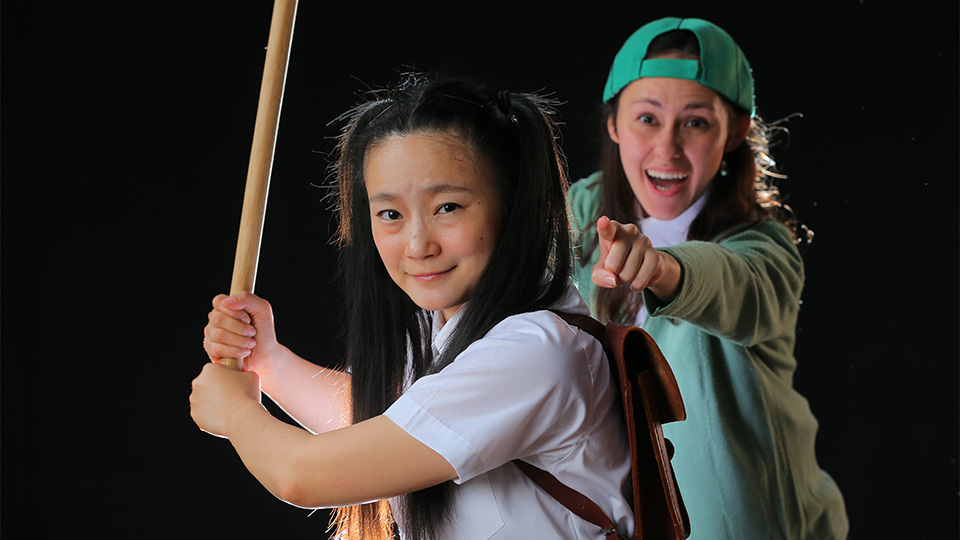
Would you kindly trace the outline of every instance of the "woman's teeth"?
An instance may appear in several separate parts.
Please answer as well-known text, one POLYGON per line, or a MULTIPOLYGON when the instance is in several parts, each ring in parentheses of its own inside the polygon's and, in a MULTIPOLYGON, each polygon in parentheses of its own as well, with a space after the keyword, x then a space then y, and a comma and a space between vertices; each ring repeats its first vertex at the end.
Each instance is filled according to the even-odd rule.
POLYGON ((687 179, 688 175, 686 174, 675 172, 667 172, 651 171, 647 170, 647 175, 657 190, 666 191, 676 187, 676 183, 681 182, 687 179))

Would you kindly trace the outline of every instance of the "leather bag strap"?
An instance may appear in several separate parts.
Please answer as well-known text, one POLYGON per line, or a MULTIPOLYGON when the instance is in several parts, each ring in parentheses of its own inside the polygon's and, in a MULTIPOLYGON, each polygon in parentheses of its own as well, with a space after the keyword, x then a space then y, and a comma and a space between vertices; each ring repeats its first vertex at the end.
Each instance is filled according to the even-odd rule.
MULTIPOLYGON (((672 444, 663 437, 660 424, 685 419, 686 415, 677 384, 672 371, 652 338, 641 329, 612 323, 604 325, 589 315, 555 312, 566 323, 586 331, 601 343, 611 364, 612 374, 619 384, 631 451, 631 466, 637 539, 686 539, 690 532, 689 518, 682 500, 670 460, 673 454, 672 444), (638 420, 647 425, 647 429, 637 430, 638 420)), ((592 501, 584 495, 563 484, 551 474, 520 460, 514 460, 519 468, 546 492, 576 515, 600 527, 607 540, 626 539, 615 530, 614 522, 592 501)))
MULTIPOLYGON (((614 522, 604 513, 602 509, 586 496, 561 482, 550 473, 521 460, 515 460, 514 464, 548 494, 576 515, 581 518, 599 527, 607 540, 621 539, 625 538, 617 532, 614 522)), ((567 323, 588 332, 607 349, 607 344, 604 326, 597 320, 587 315, 558 312, 553 312, 567 323)))
POLYGON ((623 538, 616 530, 615 524, 593 501, 581 493, 560 482, 557 478, 550 473, 521 460, 515 460, 514 463, 535 483, 548 494, 576 515, 585 520, 601 528, 601 532, 608 539, 623 538))

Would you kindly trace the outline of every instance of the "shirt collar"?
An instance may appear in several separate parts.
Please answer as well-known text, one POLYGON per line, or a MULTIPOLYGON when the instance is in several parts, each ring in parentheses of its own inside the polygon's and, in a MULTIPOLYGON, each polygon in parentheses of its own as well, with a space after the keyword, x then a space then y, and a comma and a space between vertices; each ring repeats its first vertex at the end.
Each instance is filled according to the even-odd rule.
MULTIPOLYGON (((433 311, 432 344, 434 349, 435 359, 444 350, 455 328, 459 324, 465 305, 456 311, 449 321, 445 320, 442 311, 433 311)), ((551 309, 572 313, 589 314, 588 309, 580 294, 574 286, 568 283, 564 294, 551 309)))
POLYGON ((433 326, 432 330, 433 336, 432 343, 436 357, 440 354, 446 346, 454 329, 457 325, 463 311, 463 305, 454 314, 448 322, 441 311, 437 311, 433 313, 433 326))
POLYGON ((685 242, 692 222, 704 207, 712 187, 711 185, 690 207, 674 219, 665 221, 652 217, 643 218, 638 222, 638 226, 643 234, 648 237, 655 248, 668 247, 685 242))

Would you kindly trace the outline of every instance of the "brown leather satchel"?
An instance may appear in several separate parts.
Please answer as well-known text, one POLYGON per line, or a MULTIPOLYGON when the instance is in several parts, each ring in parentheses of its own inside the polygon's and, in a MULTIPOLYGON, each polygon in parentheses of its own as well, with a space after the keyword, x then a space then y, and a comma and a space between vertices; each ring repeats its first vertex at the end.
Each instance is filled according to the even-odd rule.
MULTIPOLYGON (((604 325, 590 316, 555 312, 569 324, 587 331, 603 344, 613 372, 619 384, 630 447, 634 510, 636 525, 635 540, 686 539, 690 533, 689 519, 670 462, 674 448, 663 436, 661 424, 685 419, 686 415, 682 399, 673 373, 655 342, 644 330, 611 322, 604 325)), ((578 516, 598 526, 607 540, 627 539, 616 530, 614 522, 590 499, 562 483, 549 473, 520 460, 514 460, 518 467, 545 491, 578 516)))

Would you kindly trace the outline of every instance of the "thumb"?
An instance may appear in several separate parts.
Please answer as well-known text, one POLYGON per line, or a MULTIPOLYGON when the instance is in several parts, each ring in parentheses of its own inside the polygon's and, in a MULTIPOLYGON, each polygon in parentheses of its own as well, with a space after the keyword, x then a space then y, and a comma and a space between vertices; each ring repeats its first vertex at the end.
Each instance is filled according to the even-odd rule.
POLYGON ((230 309, 247 312, 255 321, 269 320, 272 319, 272 307, 266 300, 248 292, 238 292, 223 300, 224 306, 230 309))

